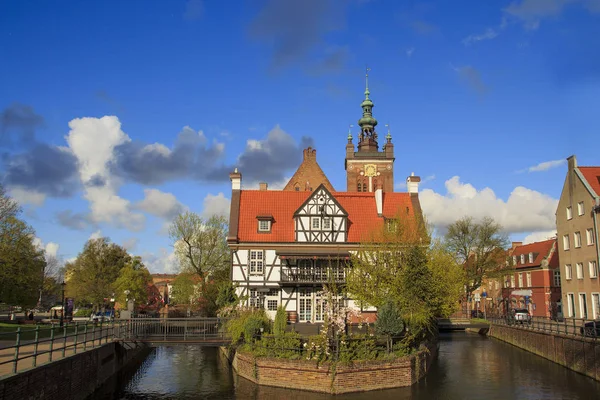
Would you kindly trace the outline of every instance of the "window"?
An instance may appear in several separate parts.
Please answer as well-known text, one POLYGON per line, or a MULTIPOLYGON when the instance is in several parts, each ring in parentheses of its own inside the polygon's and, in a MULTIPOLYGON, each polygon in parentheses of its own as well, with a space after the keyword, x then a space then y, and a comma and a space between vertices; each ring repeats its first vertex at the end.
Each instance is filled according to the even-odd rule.
POLYGON ((565 251, 570 249, 569 236, 568 234, 563 236, 563 247, 565 251))
POLYGON ((360 182, 357 184, 357 192, 361 192, 362 190, 362 186, 360 182))
POLYGON ((513 265, 516 265, 517 264, 517 260, 515 255, 514 257, 513 255, 512 260, 513 265))
POLYGON ((574 294, 572 293, 568 293, 570 294, 567 294, 568 315, 570 317, 574 317, 575 315, 575 309, 574 294))
POLYGON ((532 252, 530 252, 528 257, 528 261, 529 263, 533 263, 534 261, 534 256, 532 252))
POLYGON ((515 278, 513 274, 510 279, 510 283, 512 289, 513 288, 515 287, 515 278))
POLYGON ((584 202, 579 202, 578 205, 578 215, 580 216, 584 215, 584 202))
POLYGON ((525 263, 525 256, 523 253, 520 257, 520 263, 523 264, 525 263))
POLYGON ((586 294, 584 293, 580 293, 579 296, 580 314, 580 318, 582 318, 587 319, 588 315, 587 316, 587 311, 586 294))
POLYGON ((572 268, 571 264, 567 264, 566 266, 565 264, 565 279, 567 280, 571 280, 572 278, 572 268))
POLYGON ((267 220, 259 220, 258 223, 258 228, 259 232, 269 232, 271 229, 271 221, 267 220))
POLYGON ((583 267, 583 263, 577 263, 576 266, 577 279, 581 279, 580 280, 584 278, 583 267))
POLYGON ((531 287, 532 285, 531 276, 531 272, 528 272, 527 271, 526 276, 527 287, 531 287))
POLYGON ((249 303, 250 307, 255 308, 264 308, 264 297, 258 295, 258 293, 257 289, 250 289, 250 294, 249 303))
POLYGON ((580 248, 581 246, 581 235, 579 231, 574 233, 574 244, 575 248, 580 248))
POLYGON ((593 230, 594 229, 590 228, 586 230, 587 244, 588 245, 593 245, 594 243, 594 235, 593 230))
POLYGON ((597 265, 596 261, 591 261, 587 264, 589 265, 589 270, 590 278, 597 278, 598 276, 598 272, 597 265))
POLYGON ((522 273, 519 273, 518 276, 518 286, 520 289, 523 285, 523 278, 522 273))
POLYGON ((331 218, 325 218, 324 217, 322 227, 323 225, 323 230, 330 230, 331 228, 331 218))
POLYGON ((555 270, 553 275, 554 281, 554 286, 558 287, 561 286, 560 274, 560 270, 556 269, 558 270, 555 270))
POLYGON ((396 232, 397 230, 398 224, 396 220, 392 219, 388 219, 387 221, 386 219, 387 228, 388 232, 396 232))
POLYGON ((311 223, 313 231, 314 230, 320 230, 321 222, 321 221, 320 217, 313 217, 311 223))
POLYGON ((566 208, 566 215, 568 220, 572 219, 572 209, 570 206, 566 208))
POLYGON ((592 308, 593 318, 597 320, 600 316, 600 294, 598 293, 592 293, 592 308))
POLYGON ((264 271, 264 252, 261 250, 250 250, 250 274, 261 275, 264 271))
POLYGON ((276 300, 267 300, 267 309, 270 311, 277 311, 278 305, 278 301, 276 300))

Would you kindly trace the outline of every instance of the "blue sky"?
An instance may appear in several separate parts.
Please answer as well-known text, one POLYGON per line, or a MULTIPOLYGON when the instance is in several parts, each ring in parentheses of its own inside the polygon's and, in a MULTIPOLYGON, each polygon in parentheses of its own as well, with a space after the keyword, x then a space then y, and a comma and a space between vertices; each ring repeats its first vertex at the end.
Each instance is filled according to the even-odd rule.
POLYGON ((495 216, 516 239, 536 240, 552 234, 556 204, 566 170, 565 158, 576 153, 580 165, 597 165, 597 106, 600 90, 600 7, 600 0, 440 1, 330 0, 276 1, 63 1, 59 2, 6 0, 0 3, 0 140, 2 182, 25 207, 24 217, 35 229, 42 244, 66 260, 77 255, 90 235, 105 235, 144 258, 153 271, 173 270, 172 245, 164 229, 175 214, 186 208, 204 215, 227 212, 230 195, 229 170, 239 166, 246 189, 265 179, 273 187, 282 187, 300 162, 302 148, 310 144, 317 149, 318 161, 337 190, 345 190, 344 151, 350 123, 355 137, 364 87, 364 65, 370 66, 370 87, 381 134, 389 123, 396 153, 395 174, 398 191, 411 171, 422 177, 421 201, 430 221, 440 229, 463 214, 495 216))

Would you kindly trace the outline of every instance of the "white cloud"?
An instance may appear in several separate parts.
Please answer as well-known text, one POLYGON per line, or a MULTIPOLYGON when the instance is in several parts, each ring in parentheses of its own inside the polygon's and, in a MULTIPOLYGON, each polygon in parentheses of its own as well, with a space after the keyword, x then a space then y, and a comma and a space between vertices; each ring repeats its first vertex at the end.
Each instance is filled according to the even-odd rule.
POLYGON ((136 247, 139 241, 139 239, 134 237, 133 238, 125 239, 127 240, 123 241, 122 246, 123 247, 128 251, 130 252, 134 250, 136 247))
POLYGON ((420 202, 429 222, 438 228, 444 228, 463 216, 471 216, 477 220, 487 215, 493 218, 504 227, 505 231, 512 233, 540 231, 554 229, 555 225, 555 213, 558 200, 547 195, 521 186, 515 187, 506 201, 497 197, 493 190, 488 187, 478 190, 470 184, 460 182, 459 176, 455 176, 445 182, 446 194, 439 194, 430 189, 424 189, 420 194, 420 202))
POLYGON ((538 29, 542 20, 559 16, 567 6, 579 4, 592 13, 600 12, 600 0, 523 0, 521 1, 514 1, 507 7, 503 11, 508 15, 523 23, 524 27, 529 30, 534 30, 538 29))
POLYGON ((222 192, 221 192, 216 195, 207 194, 203 202, 203 206, 202 217, 208 218, 213 215, 219 215, 227 217, 229 216, 230 208, 230 199, 226 198, 222 192))
POLYGON ((157 189, 144 189, 145 198, 136 204, 136 208, 140 209, 148 213, 170 221, 176 216, 188 208, 180 203, 172 193, 163 192, 157 189))
POLYGON ((526 171, 531 172, 539 172, 544 171, 561 166, 566 163, 566 159, 561 159, 557 160, 553 160, 551 161, 542 162, 534 166, 532 166, 526 169, 526 171))
POLYGON ((89 240, 93 240, 98 239, 102 237, 102 231, 100 230, 96 230, 98 231, 93 232, 88 239, 89 240))
POLYGON ((42 193, 32 190, 30 190, 16 186, 9 188, 11 197, 21 205, 25 205, 29 204, 37 207, 42 206, 46 199, 46 195, 42 193))
MULTIPOLYGON (((90 204, 90 219, 97 223, 103 222, 136 231, 143 229, 145 222, 145 215, 132 212, 130 202, 117 194, 121 182, 110 173, 110 164, 115 161, 114 150, 119 145, 130 142, 130 138, 121 130, 121 124, 116 116, 105 116, 101 118, 78 118, 69 122, 70 131, 66 138, 71 150, 78 160, 80 178, 85 187, 84 196, 90 204)), ((151 145, 154 151, 165 151, 161 146, 151 145)))
POLYGON ((177 273, 179 270, 179 265, 174 252, 172 251, 169 252, 167 248, 160 248, 158 254, 150 253, 142 254, 142 259, 144 264, 151 273, 177 273))
POLYGON ((533 232, 528 235, 524 238, 523 243, 526 244, 542 241, 550 239, 556 237, 556 229, 553 230, 533 232))
POLYGON ((57 257, 60 246, 59 244, 53 242, 49 242, 45 245, 42 240, 38 237, 34 237, 33 240, 33 244, 37 249, 46 251, 45 252, 46 258, 53 257, 57 257))

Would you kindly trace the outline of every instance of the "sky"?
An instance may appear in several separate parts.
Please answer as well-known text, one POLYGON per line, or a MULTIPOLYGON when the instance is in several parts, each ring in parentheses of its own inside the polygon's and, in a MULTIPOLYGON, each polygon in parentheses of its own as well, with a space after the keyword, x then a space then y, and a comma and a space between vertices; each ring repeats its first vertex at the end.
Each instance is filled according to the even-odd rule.
POLYGON ((228 173, 237 167, 243 176, 243 189, 257 188, 259 181, 266 181, 270 188, 282 188, 301 162, 303 147, 317 148, 317 160, 337 191, 346 191, 344 160, 348 131, 356 138, 368 64, 370 89, 381 138, 390 129, 396 155, 394 175, 396 191, 406 191, 405 178, 413 172, 421 177, 420 200, 425 213, 438 232, 463 215, 494 217, 515 240, 543 240, 555 232, 555 213, 566 171, 566 158, 575 154, 580 165, 598 165, 598 99, 600 95, 600 40, 600 0, 429 1, 367 0, 232 0, 28 1, 6 0, 0 2, 0 181, 23 207, 23 217, 36 231, 38 245, 65 261, 75 258, 89 238, 105 236, 143 258, 151 272, 174 272, 177 268, 167 226, 179 212, 189 210, 203 215, 228 214, 231 190, 228 173))

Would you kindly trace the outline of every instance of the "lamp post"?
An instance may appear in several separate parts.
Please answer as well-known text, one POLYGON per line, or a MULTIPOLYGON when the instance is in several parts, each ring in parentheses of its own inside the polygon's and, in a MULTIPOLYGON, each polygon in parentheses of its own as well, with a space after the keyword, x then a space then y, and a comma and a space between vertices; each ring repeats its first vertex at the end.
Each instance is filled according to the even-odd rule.
POLYGON ((60 319, 60 327, 63 327, 64 322, 65 304, 65 288, 66 284, 64 281, 61 283, 62 291, 62 300, 61 305, 62 303, 62 309, 60 319))

